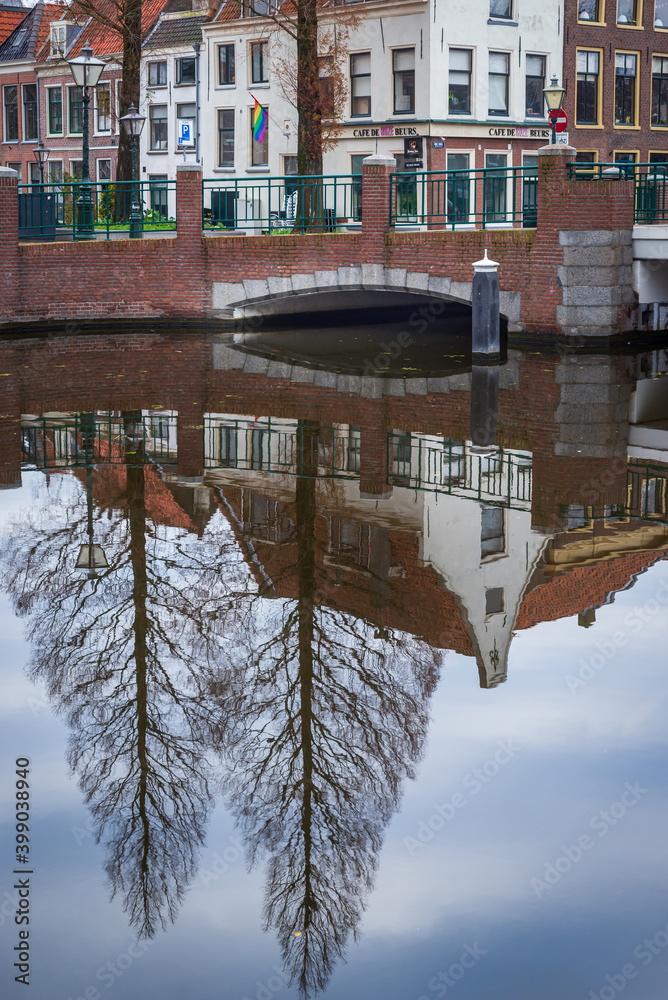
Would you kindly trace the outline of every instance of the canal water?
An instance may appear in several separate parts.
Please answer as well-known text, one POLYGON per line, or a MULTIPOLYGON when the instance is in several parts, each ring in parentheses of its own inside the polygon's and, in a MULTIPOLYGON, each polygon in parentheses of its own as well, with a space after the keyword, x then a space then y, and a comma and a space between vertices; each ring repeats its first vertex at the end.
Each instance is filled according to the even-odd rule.
POLYGON ((264 1000, 322 996, 328 1000, 614 1000, 659 1000, 668 977, 666 643, 668 619, 668 371, 666 351, 508 350, 498 367, 472 367, 456 315, 449 328, 390 317, 380 325, 330 326, 314 349, 310 330, 264 330, 250 322, 230 336, 208 328, 138 326, 124 332, 65 329, 1 340, 0 501, 2 827, 0 933, 2 995, 51 1000, 180 1000, 187 997, 264 1000))

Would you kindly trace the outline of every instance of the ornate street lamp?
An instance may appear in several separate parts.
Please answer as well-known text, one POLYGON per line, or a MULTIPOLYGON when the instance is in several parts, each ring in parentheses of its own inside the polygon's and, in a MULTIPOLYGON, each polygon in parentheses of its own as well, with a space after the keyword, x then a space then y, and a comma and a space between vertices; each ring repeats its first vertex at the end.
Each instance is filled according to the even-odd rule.
POLYGON ((87 42, 82 50, 81 55, 68 61, 75 83, 82 91, 83 115, 83 151, 82 180, 79 197, 77 201, 77 226, 79 238, 88 239, 94 238, 93 209, 92 191, 90 181, 89 144, 89 107, 90 99, 88 88, 95 88, 106 65, 104 61, 94 57, 90 46, 87 42))
POLYGON ((51 151, 49 148, 45 147, 41 139, 40 139, 37 146, 33 151, 33 155, 39 166, 40 180, 40 184, 44 185, 44 171, 46 163, 47 162, 51 151))
MULTIPOLYGON (((550 112, 554 111, 557 112, 562 109, 562 104, 565 93, 565 89, 559 86, 556 75, 553 75, 550 86, 543 89, 545 101, 550 112)), ((556 145, 556 120, 557 116, 553 115, 551 119, 551 126, 552 132, 551 143, 556 145)))
POLYGON ((132 106, 126 115, 120 118, 122 124, 131 141, 132 157, 132 183, 130 229, 130 238, 143 238, 143 221, 139 202, 138 183, 138 144, 146 118, 139 114, 136 107, 132 106))

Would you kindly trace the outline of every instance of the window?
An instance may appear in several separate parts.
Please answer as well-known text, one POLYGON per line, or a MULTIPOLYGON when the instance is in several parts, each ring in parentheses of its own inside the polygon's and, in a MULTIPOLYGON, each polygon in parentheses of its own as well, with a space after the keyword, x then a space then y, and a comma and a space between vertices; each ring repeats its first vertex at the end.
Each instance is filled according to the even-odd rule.
POLYGON ((166 61, 157 61, 148 63, 148 87, 165 87, 167 84, 167 65, 166 61))
POLYGON ((330 120, 334 118, 336 113, 333 70, 334 70, 332 57, 327 56, 319 57, 319 85, 320 107, 321 116, 326 120, 330 120))
POLYGON ((598 161, 598 150, 578 150, 576 156, 577 171, 579 176, 586 178, 595 176, 595 170, 594 166, 598 161))
POLYGON ((234 167, 235 136, 234 131, 235 113, 234 109, 224 109, 218 111, 218 165, 222 167, 234 167))
POLYGON ((471 114, 471 89, 472 51, 464 49, 450 49, 449 84, 449 114, 471 114))
POLYGON ((371 115, 371 52, 351 54, 350 68, 351 86, 351 115, 354 117, 371 115))
POLYGON ((617 23, 623 25, 637 25, 638 21, 638 8, 639 0, 617 0, 617 23))
POLYGON ((38 136, 37 93, 37 84, 29 84, 23 86, 23 137, 24 141, 31 140, 37 140, 38 136))
POLYGON ((50 36, 50 54, 52 58, 64 57, 66 49, 67 26, 63 24, 52 24, 50 36))
MULTIPOLYGON (((268 164, 268 135, 269 130, 266 126, 262 140, 258 141, 254 138, 253 129, 253 120, 254 108, 249 108, 250 118, 251 165, 256 166, 264 165, 268 164)), ((268 107, 264 106, 267 113, 267 121, 269 118, 268 107)))
POLYGON ((8 168, 14 170, 18 175, 18 183, 21 183, 22 179, 22 163, 15 163, 8 162, 7 165, 8 168))
POLYGON ((255 42, 250 45, 251 53, 251 80, 253 84, 262 83, 267 83, 269 79, 268 72, 268 42, 255 42))
POLYGON ((250 2, 243 2, 243 16, 250 17, 258 17, 263 16, 269 13, 272 5, 270 4, 269 0, 250 0, 250 2))
POLYGON ((543 90, 545 86, 545 75, 546 61, 545 56, 526 54, 526 117, 544 117, 544 99, 543 90))
POLYGON ((655 28, 664 28, 668 29, 668 0, 655 0, 655 17, 654 24, 655 28))
MULTIPOLYGON (((27 28, 20 28, 19 29, 8 46, 9 50, 18 50, 25 38, 27 33, 27 28)), ((10 58, 14 58, 16 56, 10 56, 10 58)))
POLYGON ((507 153, 487 153, 485 157, 485 166, 487 170, 485 177, 483 189, 484 198, 483 203, 484 220, 486 223, 501 222, 505 221, 508 183, 507 162, 507 153))
POLYGON ((481 512, 481 559, 500 554, 505 551, 504 512, 503 508, 494 506, 483 506, 481 512))
POLYGON ((447 172, 460 172, 460 174, 450 173, 447 183, 446 195, 448 219, 449 223, 468 223, 471 188, 470 157, 470 153, 447 153, 447 172))
POLYGON ((486 611, 486 615, 491 615, 503 613, 505 608, 505 599, 504 588, 493 588, 485 590, 486 611))
POLYGON ((111 85, 108 83, 100 83, 96 89, 96 131, 102 133, 111 131, 111 85))
POLYGON ((62 134, 63 129, 62 110, 62 87, 52 87, 47 89, 47 123, 48 133, 53 135, 62 134))
POLYGON ((587 51, 579 50, 577 54, 577 85, 576 108, 576 124, 598 124, 599 114, 599 91, 600 87, 599 68, 600 53, 596 51, 587 51))
POLYGON ((415 50, 411 48, 393 50, 394 114, 415 113, 415 50))
MULTIPOLYGON (((150 183, 149 191, 150 195, 150 210, 155 213, 160 218, 166 221, 168 217, 168 198, 167 175, 149 175, 148 179, 150 183)), ((169 432, 164 436, 169 437, 169 432)))
POLYGON ((489 52, 489 104, 488 111, 490 115, 508 115, 509 81, 509 55, 505 53, 489 52))
POLYGON ((17 141, 19 136, 18 113, 18 90, 16 85, 12 85, 3 87, 4 99, 4 142, 17 141))
MULTIPOLYGON (((195 137, 196 103, 184 103, 176 105, 177 119, 186 119, 192 121, 191 136, 195 137)), ((184 147, 177 146, 177 148, 182 148, 184 147)))
POLYGON ((634 125, 636 121, 636 73, 637 55, 627 53, 615 53, 615 125, 634 125))
POLYGON ((166 150, 168 147, 168 118, 166 105, 155 105, 149 107, 150 137, 150 150, 166 150))
POLYGON ((39 184, 41 180, 40 169, 40 165, 36 162, 29 162, 29 176, 31 184, 39 184))
POLYGON ((652 91, 651 114, 651 125, 668 127, 668 57, 654 56, 652 62, 652 91))
POLYGON ((219 85, 235 85, 235 47, 233 43, 221 45, 218 48, 219 76, 219 85))
POLYGON ((489 14, 490 18, 497 18, 512 19, 512 0, 490 0, 490 10, 489 14))
POLYGON ((195 58, 182 58, 176 60, 176 81, 177 85, 193 85, 196 81, 196 62, 195 58))
POLYGON ((68 87, 68 94, 69 106, 68 129, 70 134, 83 134, 83 89, 79 87, 68 87))
POLYGON ((588 21, 601 22, 601 17, 603 4, 603 0, 579 0, 578 5, 578 19, 582 21, 588 21))
POLYGON ((615 151, 614 156, 614 163, 634 164, 637 163, 638 157, 638 153, 635 151, 615 151))
POLYGON ((70 160, 70 175, 76 180, 82 180, 83 176, 83 160, 70 160))
POLYGON ((111 181, 111 159, 98 159, 96 163, 98 181, 103 182, 107 182, 111 181))
POLYGON ((52 184, 61 184, 63 180, 63 163, 59 160, 48 160, 48 172, 49 182, 52 184))

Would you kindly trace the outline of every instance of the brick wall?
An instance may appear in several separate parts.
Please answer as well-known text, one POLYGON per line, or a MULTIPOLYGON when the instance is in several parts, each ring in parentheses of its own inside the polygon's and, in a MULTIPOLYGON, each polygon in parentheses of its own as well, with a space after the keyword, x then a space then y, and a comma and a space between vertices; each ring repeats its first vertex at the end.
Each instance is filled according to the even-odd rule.
POLYGON ((562 303, 562 289, 557 279, 563 256, 560 234, 565 230, 631 228, 633 194, 628 184, 570 182, 567 171, 571 156, 561 154, 540 156, 537 230, 389 232, 389 165, 367 163, 363 177, 363 233, 323 234, 253 237, 203 236, 201 230, 201 173, 191 165, 178 166, 177 237, 173 238, 20 245, 17 258, 10 216, 3 222, 4 244, 9 255, 4 281, 18 286, 18 301, 0 300, 0 323, 24 320, 167 316, 196 318, 212 314, 212 285, 335 270, 340 266, 383 265, 400 273, 410 271, 455 283, 443 292, 470 302, 473 261, 481 257, 484 248, 500 263, 500 292, 521 292, 521 313, 513 319, 528 331, 559 333, 557 309, 562 303), (12 260, 19 274, 12 275, 12 260))

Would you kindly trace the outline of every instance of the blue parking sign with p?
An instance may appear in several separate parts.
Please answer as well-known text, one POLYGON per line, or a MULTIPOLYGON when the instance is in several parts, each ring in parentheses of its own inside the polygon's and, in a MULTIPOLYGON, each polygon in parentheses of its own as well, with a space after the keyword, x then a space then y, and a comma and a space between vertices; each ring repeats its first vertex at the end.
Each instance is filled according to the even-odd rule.
POLYGON ((178 139, 179 145, 189 145, 193 144, 192 121, 188 119, 179 119, 178 124, 178 139))

